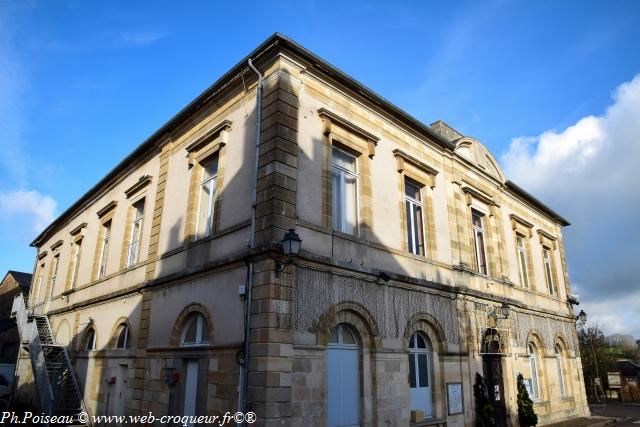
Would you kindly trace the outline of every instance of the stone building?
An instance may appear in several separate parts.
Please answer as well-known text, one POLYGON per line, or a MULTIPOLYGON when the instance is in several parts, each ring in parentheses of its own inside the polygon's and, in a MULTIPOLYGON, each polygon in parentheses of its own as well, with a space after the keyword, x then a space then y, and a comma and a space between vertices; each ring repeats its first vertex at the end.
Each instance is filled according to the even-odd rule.
MULTIPOLYGON (((18 295, 28 296, 29 288, 32 278, 31 274, 17 271, 9 270, 0 283, 0 365, 15 365, 18 356, 19 348, 19 336, 15 327, 15 323, 11 318, 11 309, 14 298, 18 295)), ((1 373, 4 377, 8 376, 8 372, 4 368, 1 373)), ((12 371, 10 377, 14 376, 12 371)))
MULTIPOLYGON (((494 156, 478 141, 462 134, 441 121, 425 125, 288 38, 276 33, 153 134, 40 234, 32 244, 38 251, 28 313, 47 317, 56 344, 66 347, 77 373, 85 405, 91 414, 222 414, 239 408, 256 412, 259 425, 342 426, 474 425, 473 382, 477 371, 485 377, 500 425, 517 425, 516 374, 523 373, 542 423, 588 415, 562 236, 566 220, 505 177, 494 156), (281 239, 290 228, 303 240, 298 256, 283 256, 281 239)), ((30 363, 25 352, 21 376, 28 382, 30 363)))

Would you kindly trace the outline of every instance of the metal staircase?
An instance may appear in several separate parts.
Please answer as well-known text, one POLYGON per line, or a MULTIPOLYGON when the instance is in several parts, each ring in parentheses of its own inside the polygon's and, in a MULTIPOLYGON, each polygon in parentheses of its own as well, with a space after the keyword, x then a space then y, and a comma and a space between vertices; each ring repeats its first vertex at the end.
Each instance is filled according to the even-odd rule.
POLYGON ((35 381, 42 412, 49 415, 64 415, 72 417, 74 421, 72 425, 91 425, 78 421, 79 412, 87 412, 78 384, 77 378, 65 347, 55 344, 48 318, 44 315, 28 315, 23 296, 19 295, 13 301, 12 316, 15 317, 22 343, 27 348, 30 355, 35 381))

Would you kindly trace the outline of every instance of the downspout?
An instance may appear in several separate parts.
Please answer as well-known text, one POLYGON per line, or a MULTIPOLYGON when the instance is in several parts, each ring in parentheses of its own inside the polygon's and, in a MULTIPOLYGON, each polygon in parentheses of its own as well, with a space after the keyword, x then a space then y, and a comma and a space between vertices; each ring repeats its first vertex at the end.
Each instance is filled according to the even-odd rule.
POLYGON ((241 410, 244 414, 249 411, 247 398, 248 390, 249 355, 250 351, 250 319, 252 296, 253 272, 253 253, 255 249, 256 216, 257 194, 257 185, 259 158, 261 134, 262 100, 262 90, 263 76, 253 64, 251 58, 248 58, 248 65, 258 76, 256 99, 256 131, 255 154, 252 183, 252 212, 249 245, 249 255, 247 263, 247 277, 245 291, 244 347, 244 362, 241 368, 243 374, 240 392, 240 400, 241 410))

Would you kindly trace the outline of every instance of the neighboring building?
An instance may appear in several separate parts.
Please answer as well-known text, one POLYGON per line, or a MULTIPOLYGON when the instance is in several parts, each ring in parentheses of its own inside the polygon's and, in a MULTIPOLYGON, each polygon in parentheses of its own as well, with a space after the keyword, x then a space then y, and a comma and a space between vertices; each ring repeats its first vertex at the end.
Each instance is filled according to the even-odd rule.
POLYGON ((628 359, 618 359, 617 362, 617 366, 623 380, 630 384, 633 384, 637 388, 640 384, 640 365, 633 361, 628 359))
POLYGON ((19 295, 28 296, 32 274, 9 270, 0 283, 0 394, 0 400, 9 390, 10 384, 13 380, 14 372, 19 350, 20 339, 15 322, 11 317, 11 311, 14 298, 19 295))
MULTIPOLYGON (((485 376, 500 425, 516 425, 516 373, 521 372, 528 381, 541 423, 588 415, 562 236, 566 220, 505 177, 495 158, 483 145, 440 121, 426 126, 291 40, 276 33, 149 138, 49 226, 32 242, 38 251, 28 310, 39 319, 48 318, 57 343, 66 346, 78 372, 86 405, 92 414, 218 414, 236 410, 246 400, 262 425, 353 425, 400 426, 445 423, 449 426, 474 425, 473 383, 476 371, 485 376), (303 241, 298 257, 284 258, 280 242, 287 229, 295 229, 303 241), (257 103, 257 76, 248 63, 249 58, 264 76, 263 92, 257 103), (249 348, 244 348, 246 301, 250 306, 249 348), (256 160, 256 120, 261 124, 259 154, 256 160), (253 185, 256 203, 252 210, 253 185)), ((27 354, 19 369, 30 370, 27 354)))

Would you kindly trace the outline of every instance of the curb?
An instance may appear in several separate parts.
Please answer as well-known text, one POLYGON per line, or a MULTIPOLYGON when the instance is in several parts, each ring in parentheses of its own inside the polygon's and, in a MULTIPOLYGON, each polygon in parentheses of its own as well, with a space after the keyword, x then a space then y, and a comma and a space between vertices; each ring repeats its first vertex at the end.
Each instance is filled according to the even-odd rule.
POLYGON ((620 422, 624 420, 624 418, 609 418, 599 422, 592 424, 591 424, 587 427, 602 427, 606 426, 620 422))

